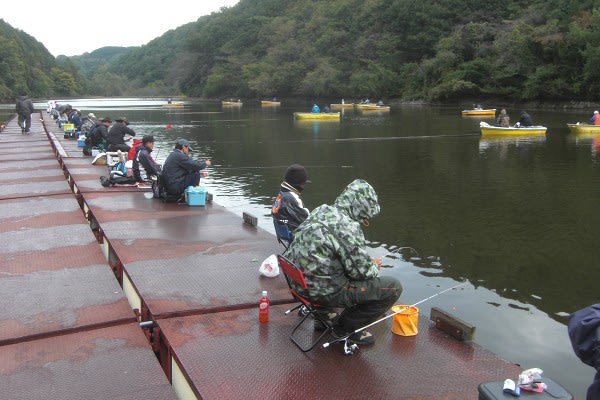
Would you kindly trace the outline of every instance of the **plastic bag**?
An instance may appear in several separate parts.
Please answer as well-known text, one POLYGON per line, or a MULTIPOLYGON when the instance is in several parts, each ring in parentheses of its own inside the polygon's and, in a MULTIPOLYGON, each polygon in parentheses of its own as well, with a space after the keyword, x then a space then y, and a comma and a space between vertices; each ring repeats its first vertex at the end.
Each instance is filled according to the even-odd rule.
POLYGON ((272 254, 263 261, 259 269, 260 274, 267 277, 276 277, 279 273, 279 268, 276 255, 272 254))

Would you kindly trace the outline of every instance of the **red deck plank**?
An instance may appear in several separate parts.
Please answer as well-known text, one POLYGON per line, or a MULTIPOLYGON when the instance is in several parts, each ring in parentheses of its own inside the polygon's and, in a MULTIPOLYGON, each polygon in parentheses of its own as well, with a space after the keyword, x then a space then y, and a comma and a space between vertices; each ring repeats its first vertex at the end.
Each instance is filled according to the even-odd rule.
POLYGON ((339 343, 324 349, 318 347, 308 353, 303 353, 287 338, 299 317, 295 314, 284 315, 285 306, 271 307, 270 321, 266 324, 259 324, 257 309, 242 310, 161 320, 158 323, 176 358, 187 373, 194 387, 203 399, 280 398, 322 399, 326 398, 363 399, 477 399, 477 387, 480 382, 498 380, 518 375, 520 367, 501 360, 493 354, 474 344, 461 343, 430 327, 426 318, 420 318, 420 332, 415 337, 402 337, 391 333, 389 320, 373 328, 377 342, 374 346, 362 346, 353 356, 345 356, 339 343))
POLYGON ((155 317, 172 313, 204 312, 253 305, 262 290, 268 290, 274 302, 289 301, 291 297, 284 280, 259 277, 258 267, 266 257, 283 249, 269 232, 243 224, 242 218, 215 204, 209 204, 205 207, 190 207, 184 204, 166 204, 154 199, 149 199, 142 193, 121 193, 110 195, 103 193, 90 193, 85 196, 86 202, 128 274, 133 284, 155 317))
POLYGON ((2 398, 14 400, 46 399, 79 400, 83 399, 158 400, 176 399, 176 395, 166 378, 149 347, 146 339, 137 324, 129 324, 121 326, 113 327, 78 333, 0 347, 0 388, 2 388, 2 398))

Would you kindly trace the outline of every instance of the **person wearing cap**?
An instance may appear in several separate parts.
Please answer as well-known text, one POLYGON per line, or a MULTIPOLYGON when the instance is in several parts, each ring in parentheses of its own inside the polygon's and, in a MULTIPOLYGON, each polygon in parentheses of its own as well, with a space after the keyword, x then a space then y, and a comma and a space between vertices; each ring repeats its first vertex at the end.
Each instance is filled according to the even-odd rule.
MULTIPOLYGON (((330 314, 329 310, 340 308, 346 310, 337 318, 326 315, 338 325, 334 329, 341 334, 348 334, 373 322, 386 312, 398 299, 402 291, 402 286, 396 278, 388 276, 380 276, 381 258, 371 258, 367 251, 367 246, 361 226, 368 227, 369 221, 379 213, 380 209, 376 192, 368 182, 357 178, 347 186, 332 205, 324 204, 313 210, 308 217, 294 232, 294 239, 290 244, 285 255, 301 269, 306 280, 306 288, 297 286, 293 288, 300 294, 320 305, 330 314)), ((363 330, 349 336, 351 342, 362 344, 372 344, 376 340, 370 332, 363 330)))
POLYGON ((97 123, 97 119, 94 113, 88 113, 88 115, 87 116, 82 118, 81 128, 81 132, 87 137, 89 132, 93 126, 97 123))
POLYGON ((187 186, 198 186, 200 181, 200 170, 204 169, 211 166, 211 160, 201 161, 197 161, 190 158, 189 154, 192 150, 189 142, 185 139, 177 139, 175 149, 168 156, 163 166, 161 175, 164 180, 166 189, 169 194, 175 196, 182 196, 187 186))
POLYGON ((587 391, 587 400, 595 400, 600 399, 600 303, 589 306, 575 312, 569 317, 568 326, 568 333, 574 351, 577 356, 584 363, 594 368, 596 372, 594 379, 587 391))
POLYGON ((101 121, 96 123, 90 130, 86 139, 86 148, 89 143, 89 148, 98 147, 106 148, 106 143, 108 136, 108 129, 111 125, 112 121, 110 117, 104 117, 101 121))
POLYGON ((600 112, 596 110, 597 111, 594 111, 593 115, 590 120, 591 124, 596 125, 600 125, 600 112))
POLYGON ((309 216, 309 210, 305 208, 301 198, 301 194, 306 183, 309 182, 307 172, 303 165, 293 164, 286 169, 284 176, 284 181, 281 183, 280 190, 273 203, 271 215, 275 223, 287 225, 293 239, 293 231, 309 216))
POLYGON ((145 172, 145 177, 148 178, 151 176, 158 176, 161 171, 161 166, 151 156, 154 146, 154 137, 151 135, 144 135, 142 139, 142 144, 138 147, 132 163, 133 175, 137 182, 145 182, 140 169, 140 165, 142 166, 145 172))
POLYGON ((125 135, 135 136, 136 134, 134 130, 128 127, 129 123, 126 117, 122 117, 115 120, 115 123, 110 130, 108 134, 107 143, 108 147, 108 151, 116 151, 120 150, 123 152, 128 152, 131 147, 125 143, 125 135))

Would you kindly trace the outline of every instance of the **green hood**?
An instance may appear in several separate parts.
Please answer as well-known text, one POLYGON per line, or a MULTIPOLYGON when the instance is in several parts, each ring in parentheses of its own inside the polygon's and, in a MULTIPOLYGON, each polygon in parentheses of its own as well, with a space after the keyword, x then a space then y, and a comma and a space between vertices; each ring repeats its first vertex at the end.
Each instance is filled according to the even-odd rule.
POLYGON ((348 185, 342 193, 337 198, 334 204, 334 206, 346 214, 352 219, 360 222, 365 219, 370 219, 377 215, 380 211, 377 195, 372 186, 362 179, 357 179, 348 185))

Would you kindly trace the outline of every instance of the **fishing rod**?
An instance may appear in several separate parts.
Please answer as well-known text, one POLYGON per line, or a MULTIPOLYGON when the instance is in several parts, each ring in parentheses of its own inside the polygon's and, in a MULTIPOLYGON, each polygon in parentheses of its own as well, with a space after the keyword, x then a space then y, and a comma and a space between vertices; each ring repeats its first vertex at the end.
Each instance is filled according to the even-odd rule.
MULTIPOLYGON (((230 167, 224 166, 220 164, 213 164, 213 167, 217 167, 221 170, 229 170, 234 169, 232 170, 243 169, 284 169, 288 167, 288 165, 282 166, 248 166, 230 167)), ((342 168, 354 168, 350 165, 333 166, 329 165, 310 165, 304 167, 313 169, 318 168, 333 168, 337 167, 342 168)))
POLYGON ((341 337, 335 339, 331 341, 327 342, 322 345, 323 348, 327 348, 332 344, 344 341, 344 351, 346 355, 350 355, 354 353, 358 348, 357 344, 348 345, 348 341, 350 336, 354 334, 358 333, 368 328, 392 317, 397 314, 401 313, 406 310, 416 306, 442 294, 449 291, 457 288, 466 284, 466 281, 456 285, 438 292, 411 305, 405 306, 399 310, 355 330, 341 337))

